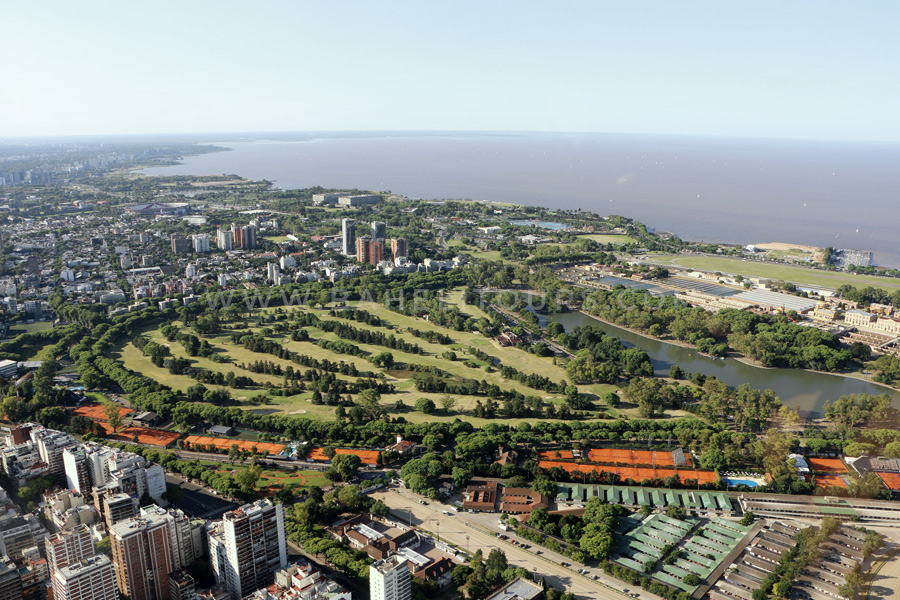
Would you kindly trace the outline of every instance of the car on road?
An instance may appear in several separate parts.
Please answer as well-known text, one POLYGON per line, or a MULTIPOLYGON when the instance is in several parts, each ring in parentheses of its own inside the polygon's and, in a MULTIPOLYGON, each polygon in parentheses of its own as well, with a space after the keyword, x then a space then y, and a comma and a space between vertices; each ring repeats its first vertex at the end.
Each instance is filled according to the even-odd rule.
POLYGON ((427 507, 428 503, 424 500, 419 500, 418 502, 422 505, 426 505, 427 507))
POLYGON ((542 554, 542 550, 537 550, 536 549, 535 554, 539 555, 542 554))
POLYGON ((569 567, 570 565, 569 563, 565 562, 561 562, 560 565, 564 567, 569 567))

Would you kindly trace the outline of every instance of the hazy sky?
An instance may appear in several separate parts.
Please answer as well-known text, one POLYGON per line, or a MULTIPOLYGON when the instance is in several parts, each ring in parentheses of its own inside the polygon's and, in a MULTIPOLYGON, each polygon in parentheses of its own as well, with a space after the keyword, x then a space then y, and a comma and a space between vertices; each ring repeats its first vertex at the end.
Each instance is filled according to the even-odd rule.
POLYGON ((357 130, 500 130, 670 133, 805 138, 900 140, 900 2, 896 1, 692 0, 547 2, 478 0, 445 2, 372 0, 116 1, 7 0, 0 7, 2 74, 0 81, 0 136, 198 132, 357 130))

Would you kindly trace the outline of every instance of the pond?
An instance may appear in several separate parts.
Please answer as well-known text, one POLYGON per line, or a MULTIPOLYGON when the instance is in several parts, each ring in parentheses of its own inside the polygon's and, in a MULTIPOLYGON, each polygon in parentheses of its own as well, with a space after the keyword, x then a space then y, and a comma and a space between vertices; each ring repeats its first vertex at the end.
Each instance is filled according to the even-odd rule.
POLYGON ((569 333, 574 327, 591 325, 621 340, 628 346, 639 346, 650 356, 656 375, 668 376, 671 365, 678 365, 687 372, 714 376, 730 386, 737 386, 747 382, 755 389, 771 389, 777 394, 783 404, 793 409, 799 409, 804 417, 818 418, 823 416, 823 407, 826 401, 836 401, 840 396, 854 393, 879 394, 886 393, 893 398, 893 406, 900 408, 900 392, 863 379, 795 369, 773 369, 749 365, 732 358, 718 359, 702 356, 697 350, 645 337, 619 327, 607 324, 581 312, 570 312, 543 316, 542 320, 559 322, 569 333))

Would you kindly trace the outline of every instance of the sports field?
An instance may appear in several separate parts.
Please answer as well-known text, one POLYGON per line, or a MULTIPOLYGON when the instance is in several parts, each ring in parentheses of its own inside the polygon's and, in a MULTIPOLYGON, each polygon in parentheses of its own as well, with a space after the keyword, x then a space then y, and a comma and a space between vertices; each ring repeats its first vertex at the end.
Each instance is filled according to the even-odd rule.
MULTIPOLYGON (((362 464, 372 465, 377 464, 377 457, 380 452, 373 450, 363 450, 340 448, 335 448, 335 454, 356 455, 360 457, 362 464)), ((307 456, 309 460, 326 462, 331 460, 324 453, 322 447, 313 447, 307 456)))
POLYGON ((236 444, 239 450, 246 450, 252 452, 254 447, 258 452, 265 452, 268 454, 280 454, 284 449, 286 445, 273 443, 257 441, 243 440, 235 438, 224 438, 208 436, 194 435, 190 435, 185 438, 185 449, 193 448, 194 449, 212 447, 218 450, 228 450, 236 444))
POLYGON ((838 272, 823 271, 795 266, 754 261, 747 261, 735 258, 685 255, 654 255, 651 262, 666 265, 674 265, 679 267, 752 277, 791 282, 800 285, 818 286, 834 290, 842 285, 848 284, 860 287, 871 286, 891 292, 900 290, 900 279, 838 272))
POLYGON ((630 479, 636 482, 646 480, 663 478, 678 475, 682 481, 687 479, 696 480, 700 483, 714 483, 718 478, 715 471, 686 469, 639 467, 628 467, 616 465, 596 465, 580 463, 559 461, 539 460, 538 464, 541 469, 545 471, 555 467, 561 468, 569 473, 577 472, 584 473, 594 472, 599 473, 604 472, 617 474, 622 480, 630 479))

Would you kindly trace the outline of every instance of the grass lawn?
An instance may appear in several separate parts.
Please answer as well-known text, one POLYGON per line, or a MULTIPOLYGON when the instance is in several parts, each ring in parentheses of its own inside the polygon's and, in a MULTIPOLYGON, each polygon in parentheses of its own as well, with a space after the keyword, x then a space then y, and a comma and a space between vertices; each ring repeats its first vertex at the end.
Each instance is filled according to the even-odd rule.
POLYGON ((820 286, 833 289, 845 284, 849 284, 859 287, 871 286, 891 292, 900 290, 900 279, 838 272, 822 271, 795 266, 776 264, 770 264, 725 257, 670 255, 653 256, 653 262, 668 265, 675 265, 686 268, 710 271, 717 271, 730 274, 740 274, 744 276, 788 281, 800 285, 820 286))
MULTIPOLYGON (((378 303, 355 302, 351 304, 380 317, 384 326, 377 329, 423 348, 422 356, 391 349, 397 363, 418 364, 435 367, 454 377, 481 380, 531 396, 537 396, 557 406, 564 404, 564 396, 530 388, 514 380, 506 380, 491 363, 490 373, 485 368, 489 363, 473 358, 464 349, 471 346, 524 373, 538 373, 557 382, 566 381, 565 370, 550 358, 542 358, 513 347, 501 347, 491 339, 475 333, 452 331, 423 319, 395 313, 378 303), (407 328, 440 332, 451 337, 454 344, 442 345, 415 337, 407 328), (441 355, 450 348, 456 352, 459 360, 449 361, 441 355)), ((167 341, 157 329, 143 332, 155 342, 168 346, 173 356, 189 358, 194 365, 211 371, 247 375, 259 385, 253 388, 239 389, 207 385, 207 387, 228 389, 244 410, 274 411, 280 414, 327 420, 334 419, 335 408, 311 403, 312 391, 285 397, 268 395, 263 403, 250 403, 249 399, 259 394, 266 382, 280 388, 284 379, 280 376, 252 373, 239 368, 238 364, 263 360, 299 370, 304 368, 272 355, 252 352, 232 342, 227 333, 206 338, 215 349, 231 358, 230 363, 217 363, 202 357, 188 357, 180 343, 167 341)), ((310 342, 293 342, 287 334, 275 334, 269 337, 297 352, 314 358, 353 363, 359 371, 372 371, 378 373, 395 386, 395 392, 382 395, 381 403, 390 414, 403 417, 412 422, 452 421, 461 416, 477 425, 498 421, 471 417, 479 399, 483 405, 487 398, 455 395, 456 405, 449 415, 439 408, 436 414, 427 415, 414 409, 417 398, 429 398, 440 408, 439 400, 446 394, 418 392, 411 372, 399 368, 383 371, 375 367, 365 358, 387 350, 380 346, 355 343, 366 354, 359 357, 337 354, 310 342), (394 409, 399 400, 405 408, 394 409)), ((126 367, 145 374, 177 390, 184 390, 198 382, 185 375, 171 375, 166 368, 157 367, 130 343, 113 356, 123 361, 126 367)), ((451 290, 444 297, 445 301, 476 317, 487 316, 479 307, 462 304, 462 290, 451 290)), ((617 390, 615 386, 596 384, 578 387, 598 401, 606 393, 617 390)), ((311 326, 308 330, 313 340, 339 340, 335 334, 311 326)), ((313 310, 319 319, 336 320, 361 328, 364 324, 328 316, 325 310, 313 310)), ((513 425, 534 419, 508 419, 502 421, 513 425)), ((599 416, 613 417, 621 411, 608 410, 599 416)), ((236 324, 242 329, 261 330, 259 326, 236 324)), ((273 307, 256 311, 271 312, 285 309, 273 307)), ((284 311, 312 310, 296 307, 284 311)))
POLYGON ((14 337, 23 333, 32 333, 52 329, 52 322, 48 321, 37 321, 33 323, 18 322, 11 325, 8 332, 9 337, 14 337))
POLYGON ((609 244, 609 243, 618 245, 625 244, 637 244, 639 240, 627 235, 603 234, 583 234, 576 237, 592 240, 602 244, 609 244))
POLYGON ((262 238, 273 243, 278 243, 292 241, 286 236, 265 236, 262 238))

